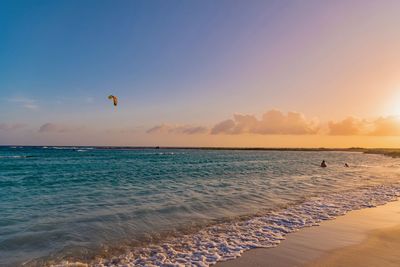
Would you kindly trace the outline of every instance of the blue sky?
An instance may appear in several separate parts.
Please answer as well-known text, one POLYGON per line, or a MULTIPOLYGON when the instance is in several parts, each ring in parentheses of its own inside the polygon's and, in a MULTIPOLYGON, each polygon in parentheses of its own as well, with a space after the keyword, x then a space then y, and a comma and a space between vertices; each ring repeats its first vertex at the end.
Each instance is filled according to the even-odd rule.
POLYGON ((228 53, 241 33, 241 25, 245 20, 243 12, 256 12, 250 6, 244 10, 236 5, 228 5, 222 1, 217 6, 214 2, 190 1, 119 1, 118 6, 112 1, 37 1, 33 3, 15 1, 2 8, 1 23, 3 29, 1 38, 2 78, 2 87, 32 97, 94 96, 107 93, 112 90, 127 97, 132 97, 140 101, 158 100, 166 94, 182 93, 181 90, 191 90, 190 86, 195 81, 205 83, 204 79, 218 79, 218 70, 224 67, 221 59, 233 55, 228 53))
POLYGON ((342 1, 223 1, 0 1, 0 123, 15 124, 26 124, 33 130, 46 123, 83 125, 93 131, 126 128, 148 128, 165 123, 211 126, 237 113, 260 115, 267 110, 297 111, 322 120, 338 120, 351 115, 361 117, 389 115, 390 111, 382 109, 400 85, 395 64, 398 54, 394 48, 399 44, 398 15, 400 4, 394 1, 342 1), (119 96, 121 104, 116 112, 106 98, 110 93, 119 96), (354 105, 354 98, 367 91, 368 95, 363 104, 354 105), (384 74, 368 75, 378 67, 384 74), (328 103, 318 100, 323 95, 329 96, 328 103), (379 79, 379 85, 369 86, 379 79), (349 81, 349 72, 353 75, 349 81))
MULTIPOLYGON (((188 105, 200 108, 207 104, 224 110, 220 97, 229 97, 238 102, 233 95, 227 96, 225 88, 231 89, 234 94, 236 78, 242 70, 236 66, 239 62, 243 63, 250 51, 243 49, 245 43, 255 41, 257 34, 257 28, 268 26, 261 23, 268 18, 273 21, 287 4, 281 1, 268 3, 268 9, 260 10, 260 6, 265 6, 262 1, 248 5, 232 1, 117 1, 40 1, 30 2, 13 1, 3 4, 0 24, 4 30, 1 36, 1 99, 33 99, 43 112, 43 117, 50 110, 62 116, 64 112, 98 112, 104 109, 105 96, 111 93, 118 95, 125 106, 129 105, 134 113, 138 112, 147 114, 147 109, 159 108, 165 115, 165 108, 170 108, 173 116, 178 116, 188 105), (89 111, 83 104, 92 104, 89 111), (220 98, 217 104, 214 97, 220 98)), ((14 100, 4 104, 11 113, 19 112, 14 100)), ((227 114, 232 109, 227 108, 227 114)))

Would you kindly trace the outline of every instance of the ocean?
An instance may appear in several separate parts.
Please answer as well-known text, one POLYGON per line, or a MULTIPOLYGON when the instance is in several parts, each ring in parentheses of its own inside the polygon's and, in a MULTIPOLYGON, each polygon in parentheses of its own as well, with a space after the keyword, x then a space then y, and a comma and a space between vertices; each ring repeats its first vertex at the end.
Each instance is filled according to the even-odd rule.
POLYGON ((52 265, 66 266, 75 263, 86 263, 101 266, 162 266, 208 266, 218 261, 233 259, 250 248, 276 246, 289 233, 308 226, 318 225, 322 220, 331 219, 352 210, 380 205, 397 198, 400 194, 400 160, 384 156, 354 152, 218 150, 182 149, 101 149, 93 147, 0 147, 0 266, 37 266, 52 265), (325 159, 329 167, 323 169, 319 165, 325 159), (346 162, 350 167, 343 167, 346 162))

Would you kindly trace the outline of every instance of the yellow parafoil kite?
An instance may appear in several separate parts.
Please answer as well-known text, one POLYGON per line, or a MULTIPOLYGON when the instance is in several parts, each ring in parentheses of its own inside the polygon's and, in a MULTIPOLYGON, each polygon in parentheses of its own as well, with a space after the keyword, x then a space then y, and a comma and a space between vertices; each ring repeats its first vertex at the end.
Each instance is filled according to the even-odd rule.
POLYGON ((109 94, 108 99, 110 99, 111 100, 112 98, 114 106, 117 106, 118 102, 118 98, 116 96, 110 95, 109 94))

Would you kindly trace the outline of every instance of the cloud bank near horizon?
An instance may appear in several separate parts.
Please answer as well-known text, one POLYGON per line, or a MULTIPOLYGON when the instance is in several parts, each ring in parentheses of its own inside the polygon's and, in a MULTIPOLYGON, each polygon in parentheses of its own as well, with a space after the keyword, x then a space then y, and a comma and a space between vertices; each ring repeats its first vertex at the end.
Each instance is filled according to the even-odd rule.
POLYGON ((306 118, 303 114, 296 112, 289 112, 286 114, 278 110, 270 110, 262 115, 261 119, 257 119, 254 115, 250 115, 234 114, 233 119, 228 119, 216 124, 211 130, 211 134, 245 134, 249 133, 251 134, 274 135, 303 135, 316 134, 319 130, 318 122, 306 118))
POLYGON ((143 126, 133 130, 127 130, 111 131, 108 129, 95 128, 90 131, 90 125, 80 126, 67 124, 60 122, 48 122, 43 124, 38 128, 21 123, 0 123, 0 131, 4 134, 16 132, 35 132, 48 135, 54 134, 67 133, 79 134, 84 131, 92 132, 92 134, 101 134, 99 131, 109 134, 146 134, 158 136, 163 135, 216 136, 221 136, 225 135, 233 137, 246 134, 250 134, 262 136, 276 136, 280 135, 287 136, 344 136, 396 137, 400 136, 400 117, 392 116, 380 117, 372 119, 363 119, 350 116, 338 121, 334 121, 320 122, 318 118, 311 119, 299 112, 284 112, 274 109, 266 112, 259 118, 257 116, 249 114, 235 114, 230 118, 216 123, 211 126, 188 124, 175 124, 163 123, 152 127, 146 130, 143 126))
POLYGON ((328 135, 347 136, 355 135, 362 136, 400 136, 400 118, 395 116, 388 116, 386 117, 380 117, 372 120, 353 118, 355 117, 349 117, 343 120, 338 122, 334 122, 330 121, 328 125, 329 130, 328 135))
POLYGON ((233 118, 224 120, 216 124, 210 128, 205 126, 198 126, 163 124, 155 126, 146 131, 149 134, 157 133, 162 134, 196 134, 229 135, 254 134, 261 135, 318 135, 341 136, 400 136, 400 118, 395 116, 380 117, 373 119, 361 119, 351 116, 339 121, 330 121, 323 123, 316 118, 310 119, 300 112, 289 112, 285 113, 279 110, 273 109, 266 112, 258 119, 255 115, 243 114, 234 114, 233 118))
POLYGON ((204 134, 208 132, 209 131, 207 127, 200 126, 182 125, 178 125, 162 124, 153 127, 147 130, 146 133, 151 134, 166 134, 164 133, 171 134, 186 134, 190 135, 197 134, 204 134))

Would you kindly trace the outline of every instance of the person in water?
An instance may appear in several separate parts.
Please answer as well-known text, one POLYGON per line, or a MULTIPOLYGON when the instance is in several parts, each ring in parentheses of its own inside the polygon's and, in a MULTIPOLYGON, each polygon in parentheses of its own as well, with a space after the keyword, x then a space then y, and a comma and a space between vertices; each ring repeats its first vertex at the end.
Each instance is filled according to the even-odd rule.
POLYGON ((327 165, 325 161, 326 160, 323 160, 320 166, 324 168, 328 166, 327 165))
POLYGON ((349 166, 346 162, 344 165, 345 167, 349 167, 349 166))

